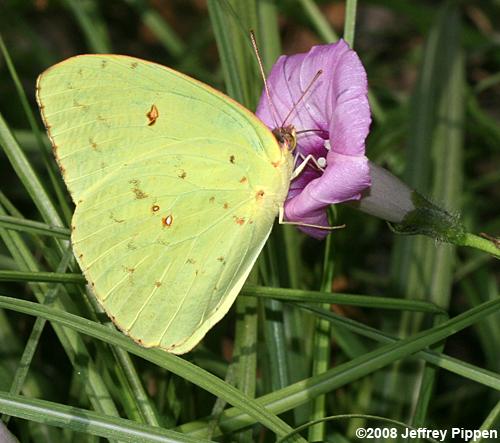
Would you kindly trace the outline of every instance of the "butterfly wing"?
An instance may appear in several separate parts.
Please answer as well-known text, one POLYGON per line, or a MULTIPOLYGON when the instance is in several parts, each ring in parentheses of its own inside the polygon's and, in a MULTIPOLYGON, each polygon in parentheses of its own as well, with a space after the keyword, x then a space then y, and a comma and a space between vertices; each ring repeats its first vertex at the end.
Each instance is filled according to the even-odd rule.
POLYGON ((279 207, 286 197, 291 171, 291 155, 281 149, 268 129, 251 113, 224 95, 203 84, 163 66, 130 57, 111 55, 85 55, 71 58, 49 69, 40 76, 37 85, 37 99, 61 170, 76 206, 72 224, 72 244, 80 266, 102 306, 118 327, 144 346, 161 348, 179 354, 189 351, 228 310, 242 286, 269 234, 279 207))

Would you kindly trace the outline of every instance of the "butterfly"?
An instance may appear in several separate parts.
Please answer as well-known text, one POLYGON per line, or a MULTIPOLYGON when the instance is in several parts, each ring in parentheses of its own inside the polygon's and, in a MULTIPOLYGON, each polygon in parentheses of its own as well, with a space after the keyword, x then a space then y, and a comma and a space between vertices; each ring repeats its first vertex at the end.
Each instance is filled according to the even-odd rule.
POLYGON ((282 208, 289 188, 294 162, 289 144, 290 136, 277 138, 254 114, 220 92, 198 81, 164 66, 132 57, 117 55, 81 55, 65 60, 42 73, 37 80, 37 101, 62 175, 76 207, 71 224, 71 237, 74 254, 95 296, 115 325, 139 344, 181 354, 190 351, 228 311, 244 283, 269 235, 276 217, 282 208))

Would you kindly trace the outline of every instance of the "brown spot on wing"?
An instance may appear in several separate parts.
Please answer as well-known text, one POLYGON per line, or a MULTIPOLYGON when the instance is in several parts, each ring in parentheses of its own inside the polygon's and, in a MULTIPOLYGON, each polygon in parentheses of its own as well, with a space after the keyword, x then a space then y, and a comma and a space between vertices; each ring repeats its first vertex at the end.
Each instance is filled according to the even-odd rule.
POLYGON ((154 204, 151 208, 152 212, 158 212, 160 210, 160 206, 155 204, 155 206, 154 204))
POLYGON ((244 183, 247 181, 247 177, 243 176, 240 180, 239 182, 243 184, 244 183))
POLYGON ((146 115, 149 121, 148 126, 151 126, 155 124, 159 116, 159 112, 156 106, 153 104, 151 107, 151 108, 147 113, 146 115))
POLYGON ((262 199, 264 195, 264 191, 263 190, 259 190, 256 194, 256 198, 257 200, 261 200, 262 199))
POLYGON ((91 137, 90 136, 89 141, 90 146, 93 150, 97 150, 98 145, 97 144, 93 138, 91 137))
POLYGON ((184 179, 187 175, 188 174, 184 171, 186 170, 181 169, 178 173, 178 177, 182 179, 184 179))
POLYGON ((148 197, 148 194, 147 194, 142 190, 139 188, 140 182, 139 180, 134 179, 129 181, 129 183, 133 185, 132 191, 135 195, 135 198, 138 199, 143 199, 148 197))
POLYGON ((234 219, 236 224, 241 225, 243 225, 245 221, 245 218, 236 216, 233 216, 233 220, 234 219))
POLYGON ((209 202, 212 203, 216 202, 215 201, 215 196, 214 198, 213 196, 209 198, 209 202))
POLYGON ((116 218, 116 217, 113 212, 110 212, 109 217, 110 219, 116 223, 122 223, 126 220, 124 219, 120 219, 116 218))
POLYGON ((171 215, 169 215, 165 217, 162 217, 162 225, 165 227, 170 227, 173 223, 173 216, 171 215))
POLYGON ((143 199, 147 197, 149 195, 145 193, 140 189, 138 188, 134 188, 133 191, 137 199, 143 199))
POLYGON ((156 281, 155 283, 155 287, 158 288, 163 284, 159 281, 156 281))
POLYGON ((130 66, 133 70, 134 69, 138 66, 138 63, 136 62, 132 62, 130 66))
POLYGON ((88 105, 78 102, 75 98, 75 100, 73 100, 73 107, 78 108, 79 108, 84 111, 88 111, 88 105))
POLYGON ((135 268, 131 267, 123 266, 123 269, 128 276, 128 283, 133 286, 135 284, 134 280, 134 276, 135 268))
POLYGON ((217 258, 218 261, 223 262, 224 261, 224 257, 222 256, 221 256, 217 258))
POLYGON ((224 209, 228 209, 229 207, 229 205, 226 201, 223 206, 224 209))
POLYGON ((236 163, 235 162, 235 156, 233 155, 231 155, 229 159, 232 164, 236 163))

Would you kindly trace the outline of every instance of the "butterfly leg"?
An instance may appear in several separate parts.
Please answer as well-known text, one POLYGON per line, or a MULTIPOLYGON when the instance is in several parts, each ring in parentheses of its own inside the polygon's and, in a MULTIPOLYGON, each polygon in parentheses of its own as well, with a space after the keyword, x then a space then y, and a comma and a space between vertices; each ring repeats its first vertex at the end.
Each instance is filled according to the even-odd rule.
POLYGON ((338 229, 344 228, 346 226, 345 224, 337 226, 327 226, 317 225, 299 222, 287 221, 284 220, 284 207, 280 205, 279 209, 278 218, 278 223, 284 225, 290 225, 306 227, 314 228, 331 231, 338 229))
POLYGON ((310 154, 305 157, 303 155, 299 154, 299 155, 303 160, 301 164, 293 171, 291 178, 291 180, 293 180, 300 175, 306 166, 310 163, 311 163, 315 166, 322 172, 324 171, 324 167, 326 166, 326 161, 322 156, 320 159, 316 159, 312 154, 310 154))

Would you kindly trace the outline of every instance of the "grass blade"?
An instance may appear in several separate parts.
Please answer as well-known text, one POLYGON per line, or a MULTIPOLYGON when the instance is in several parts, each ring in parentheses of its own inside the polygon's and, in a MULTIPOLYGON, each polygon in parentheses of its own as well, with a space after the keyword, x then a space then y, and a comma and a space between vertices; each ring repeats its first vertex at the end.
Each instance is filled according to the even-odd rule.
MULTIPOLYGON (((16 395, 20 393, 26 379, 34 354, 36 351, 43 331, 46 323, 46 319, 37 318, 31 332, 15 373, 14 376, 9 393, 16 395)), ((49 289, 44 299, 44 304, 51 305, 56 297, 60 289, 57 284, 49 289)), ((71 249, 68 249, 56 271, 63 273, 69 265, 69 263, 73 256, 71 249)), ((4 417, 4 423, 8 423, 9 417, 4 417)))
POLYGON ((258 78, 250 44, 249 31, 253 29, 258 35, 257 24, 257 9, 255 0, 250 0, 246 2, 241 2, 226 0, 208 0, 208 6, 212 27, 214 31, 221 61, 222 68, 228 94, 249 109, 255 109, 259 88, 256 88, 258 78))
POLYGON ((56 226, 62 227, 63 223, 59 215, 55 209, 42 183, 35 172, 31 164, 26 157, 17 143, 2 115, 0 113, 0 144, 15 171, 46 223, 56 226))
POLYGON ((346 3, 345 21, 344 30, 344 39, 349 45, 352 49, 354 46, 354 41, 356 20, 357 0, 347 0, 346 3))
MULTIPOLYGON (((76 372, 79 372, 82 380, 85 380, 85 390, 93 406, 97 411, 105 413, 109 415, 118 415, 117 409, 106 386, 85 345, 78 334, 60 327, 57 325, 53 325, 59 340, 76 372)), ((17 233, 0 228, 0 234, 8 250, 9 250, 20 269, 32 272, 38 271, 39 267, 38 263, 34 258, 25 244, 17 233)), ((60 309, 68 311, 75 311, 75 306, 68 299, 63 290, 61 296, 54 300, 54 306, 60 309)), ((29 286, 40 303, 43 303, 46 294, 48 290, 47 284, 42 283, 36 283, 29 286)), ((2 206, 0 206, 0 215, 4 215, 2 206)))
MULTIPOLYGON (((312 357, 312 367, 311 376, 318 375, 327 371, 330 364, 331 346, 331 323, 327 320, 317 317, 315 327, 312 357)), ((328 236, 325 243, 323 266, 323 272, 321 284, 321 291, 330 292, 332 287, 334 272, 333 243, 333 236, 328 236)), ((320 420, 327 416, 326 407, 326 397, 323 394, 314 400, 312 413, 310 417, 310 421, 320 420)), ((308 439, 311 441, 321 441, 325 440, 325 422, 321 421, 308 429, 308 439)), ((323 309, 330 310, 330 304, 322 304, 323 309)))
MULTIPOLYGON (((465 87, 465 73, 464 58, 458 45, 460 41, 460 23, 457 10, 451 10, 446 15, 446 23, 447 33, 445 37, 447 45, 445 52, 449 66, 449 79, 442 94, 441 104, 439 102, 438 118, 433 139, 433 163, 434 171, 432 196, 435 201, 442 201, 455 210, 459 208, 462 193, 463 169, 462 159, 463 153, 465 99, 464 95, 465 87)), ((429 260, 431 260, 432 278, 430 290, 431 300, 438 305, 444 307, 448 307, 453 279, 453 271, 455 256, 455 248, 450 245, 438 245, 429 260)), ((424 426, 438 370, 434 367, 425 366, 418 396, 411 424, 416 427, 424 426)), ((443 342, 436 350, 441 350, 445 347, 443 342)))
POLYGON ((73 14, 80 28, 84 35, 88 45, 92 52, 99 53, 111 53, 111 47, 105 24, 100 16, 98 9, 98 3, 93 0, 63 0, 67 7, 73 14))
MULTIPOLYGON (((455 10, 448 5, 440 10, 424 48, 423 61, 416 88, 413 94, 411 106, 412 124, 409 129, 408 156, 405 181, 413 188, 456 210, 459 204, 461 178, 461 115, 463 111, 462 100, 456 89, 463 86, 459 48, 459 20, 455 10), (455 110, 449 111, 450 101, 456 106, 455 110), (452 90, 450 80, 453 74, 455 79, 452 90)), ((451 245, 435 244, 433 240, 424 237, 406 238, 399 237, 396 242, 392 258, 393 265, 391 271, 393 284, 397 292, 406 298, 417 299, 425 298, 446 309, 448 305, 451 291, 454 249, 451 245)), ((418 407, 418 416, 422 419, 425 407, 423 403, 417 406, 418 392, 424 367, 411 365, 403 368, 397 365, 378 382, 383 388, 382 397, 387 400, 377 412, 383 414, 391 407, 393 418, 400 419, 406 415, 405 410, 415 411, 418 407), (401 386, 405 387, 406 393, 402 395, 401 386), (404 382, 409 377, 414 381, 404 382)), ((407 336, 421 329, 423 317, 408 314, 401 318, 398 335, 407 336)), ((429 375, 422 388, 429 392, 433 377, 429 375)))
POLYGON ((0 412, 32 421, 70 429, 74 431, 88 433, 110 439, 119 439, 120 441, 134 443, 140 442, 163 443, 207 443, 208 440, 187 436, 177 432, 155 427, 148 426, 117 417, 104 416, 93 411, 76 408, 38 399, 30 399, 22 396, 6 393, 0 391, 0 412))
POLYGON ((47 225, 47 224, 35 221, 23 219, 17 217, 7 216, 0 216, 0 226, 8 229, 55 237, 68 240, 70 236, 70 231, 69 229, 56 226, 47 225))
POLYGON ((80 274, 75 274, 52 272, 41 272, 13 271, 0 271, 0 281, 20 281, 41 282, 64 283, 76 283, 85 284, 86 282, 85 278, 80 274))
POLYGON ((304 12, 315 30, 323 41, 331 43, 337 41, 338 37, 335 32, 318 7, 314 0, 298 0, 304 12))
POLYGON ((125 1, 134 7, 143 22, 154 34, 160 42, 173 57, 178 58, 182 56, 187 50, 186 46, 182 40, 175 32, 169 24, 164 20, 160 14, 143 0, 127 0, 125 1))
POLYGON ((48 173, 50 181, 58 199, 58 202, 67 219, 69 219, 70 210, 64 195, 60 180, 56 176, 56 169, 52 157, 51 151, 49 144, 45 143, 39 126, 29 103, 25 92, 21 84, 20 80, 9 53, 0 34, 0 49, 5 59, 11 77, 13 81, 25 115, 31 129, 31 134, 34 134, 38 152, 41 151, 45 168, 48 173))
POLYGON ((263 407, 255 401, 249 398, 236 389, 209 373, 181 358, 158 349, 148 349, 141 347, 120 332, 111 330, 97 323, 81 317, 38 304, 0 295, 0 307, 14 310, 41 317, 99 339, 113 345, 118 346, 161 367, 175 373, 219 397, 223 398, 229 403, 250 414, 254 419, 270 429, 279 436, 284 436, 294 430, 275 415, 270 413, 263 407))
MULTIPOLYGON (((498 311, 500 304, 500 298, 477 306, 439 325, 408 338, 400 340, 385 338, 385 342, 391 342, 348 362, 337 366, 320 375, 293 384, 281 390, 259 398, 258 402, 275 413, 280 414, 308 401, 312 398, 338 388, 361 378, 379 368, 405 358, 415 355, 429 357, 429 351, 424 351, 427 347, 439 342, 465 328, 480 321, 498 311)), ((234 408, 226 410, 221 420, 221 427, 227 431, 238 429, 253 423, 250 417, 234 408)), ((188 424, 178 428, 193 435, 198 435, 201 424, 188 424)), ((304 306, 304 309, 314 310, 316 314, 328 319, 336 316, 330 312, 326 312, 320 309, 304 306)), ((500 391, 500 376, 496 375, 490 377, 487 384, 500 391)), ((434 359, 435 364, 440 364, 443 359, 439 357, 434 359)), ((346 324, 352 324, 351 320, 343 318, 346 324)), ((0 306, 4 303, 0 298, 0 306)))
POLYGON ((404 310, 440 314, 447 312, 431 302, 419 300, 411 300, 399 299, 391 297, 382 297, 351 294, 301 290, 295 289, 277 288, 261 286, 257 286, 248 284, 244 286, 241 295, 269 298, 292 302, 323 303, 365 307, 394 310, 404 310))
MULTIPOLYGON (((498 401, 495 406, 490 412, 482 424, 480 428, 480 430, 490 430, 494 429, 496 423, 498 423, 500 419, 500 401, 498 401)), ((484 441, 484 437, 480 437, 480 438, 476 440, 476 443, 481 443, 484 441)))

